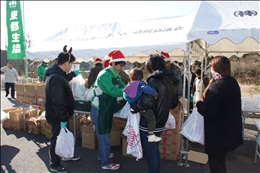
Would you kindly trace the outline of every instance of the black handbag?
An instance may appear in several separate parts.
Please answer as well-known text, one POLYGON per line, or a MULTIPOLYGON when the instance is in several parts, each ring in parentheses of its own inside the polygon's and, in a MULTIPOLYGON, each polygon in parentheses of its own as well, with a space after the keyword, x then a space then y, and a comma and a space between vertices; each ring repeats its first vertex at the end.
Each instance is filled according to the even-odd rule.
POLYGON ((126 100, 122 99, 122 100, 117 101, 115 109, 115 113, 122 109, 126 103, 126 100))

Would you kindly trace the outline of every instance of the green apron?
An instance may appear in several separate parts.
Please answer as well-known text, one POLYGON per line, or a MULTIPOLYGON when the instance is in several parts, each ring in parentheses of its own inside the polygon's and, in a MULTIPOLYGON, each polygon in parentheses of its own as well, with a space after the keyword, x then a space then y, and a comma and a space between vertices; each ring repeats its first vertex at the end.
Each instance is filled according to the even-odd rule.
MULTIPOLYGON (((116 105, 117 101, 116 103, 117 98, 115 97, 113 97, 103 92, 99 97, 98 95, 99 101, 99 110, 98 121, 98 125, 99 133, 102 134, 110 133, 112 125, 113 117, 114 112, 115 112, 116 105)), ((118 88, 119 86, 119 78, 117 77, 113 77, 112 80, 113 85, 118 88)))

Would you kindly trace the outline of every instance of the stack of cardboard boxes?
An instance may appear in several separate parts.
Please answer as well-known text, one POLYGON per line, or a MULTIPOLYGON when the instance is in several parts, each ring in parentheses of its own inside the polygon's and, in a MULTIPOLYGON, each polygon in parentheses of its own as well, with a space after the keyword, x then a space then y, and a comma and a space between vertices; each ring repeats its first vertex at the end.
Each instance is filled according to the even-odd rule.
POLYGON ((45 83, 39 82, 33 82, 35 83, 23 84, 17 84, 15 85, 16 93, 16 97, 17 95, 16 101, 20 103, 34 105, 44 106, 45 100, 45 83))
POLYGON ((76 139, 77 139, 81 138, 82 134, 81 121, 81 119, 85 117, 86 115, 84 114, 74 113, 74 115, 70 118, 68 122, 70 132, 71 131, 74 135, 74 117, 76 121, 75 122, 76 139))
MULTIPOLYGON (((20 131, 24 130, 24 120, 23 113, 25 114, 25 119, 27 120, 31 117, 37 117, 38 113, 37 109, 32 108, 28 109, 25 109, 24 113, 22 107, 18 107, 16 108, 12 108, 3 110, 4 112, 9 113, 9 119, 6 119, 3 123, 3 128, 5 128, 20 131)), ((25 129, 28 129, 28 123, 26 123, 26 127, 25 129)))
POLYGON ((177 160, 179 156, 179 152, 181 148, 180 143, 180 137, 181 119, 181 110, 179 106, 177 108, 169 110, 174 117, 176 122, 176 128, 171 130, 165 130, 161 135, 162 140, 161 141, 159 147, 161 158, 161 159, 170 160, 177 160))
MULTIPOLYGON (((82 127, 82 146, 83 148, 96 149, 98 145, 97 136, 96 138, 95 128, 93 124, 93 123, 91 124, 83 124, 82 127)), ((110 135, 110 142, 111 146, 120 146, 121 144, 121 128, 117 126, 116 125, 114 121, 113 121, 111 130, 110 135)))

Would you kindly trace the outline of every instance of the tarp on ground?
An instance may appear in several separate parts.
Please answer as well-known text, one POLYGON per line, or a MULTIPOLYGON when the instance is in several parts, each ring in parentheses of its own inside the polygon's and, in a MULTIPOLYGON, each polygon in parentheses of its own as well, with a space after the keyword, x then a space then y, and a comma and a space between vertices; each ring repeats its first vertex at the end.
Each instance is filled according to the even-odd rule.
POLYGON ((26 58, 33 59, 37 58, 41 60, 45 58, 52 59, 56 58, 58 54, 62 51, 63 46, 73 47, 73 53, 76 58, 81 58, 85 60, 91 59, 93 57, 103 57, 113 50, 118 49, 122 51, 125 56, 134 56, 139 53, 147 55, 157 51, 172 52, 178 48, 180 56, 184 55, 183 51, 186 51, 187 35, 190 30, 192 23, 194 19, 194 15, 189 15, 185 16, 169 17, 154 19, 148 19, 136 21, 119 22, 80 26, 68 27, 47 39, 42 42, 32 45, 32 47, 26 51, 26 58))
POLYGON ((202 1, 200 4, 195 16, 191 29, 188 34, 188 40, 193 41, 197 39, 203 39, 207 44, 211 44, 208 50, 209 55, 216 55, 221 54, 225 55, 229 57, 233 54, 240 56, 246 53, 252 52, 256 52, 260 53, 260 32, 259 1, 202 1))

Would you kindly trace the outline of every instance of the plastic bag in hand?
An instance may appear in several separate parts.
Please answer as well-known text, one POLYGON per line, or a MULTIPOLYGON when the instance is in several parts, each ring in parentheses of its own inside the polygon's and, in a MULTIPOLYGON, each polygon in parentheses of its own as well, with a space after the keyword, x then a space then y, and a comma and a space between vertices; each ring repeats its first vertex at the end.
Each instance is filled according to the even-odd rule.
POLYGON ((84 100, 89 101, 91 101, 94 96, 94 88, 92 87, 88 89, 87 89, 84 96, 84 100))
POLYGON ((204 145, 204 118, 197 110, 197 108, 194 108, 191 114, 183 124, 181 128, 180 134, 181 134, 187 138, 189 140, 193 142, 196 142, 201 144, 204 145))
POLYGON ((168 118, 166 123, 165 126, 166 129, 175 129, 176 127, 176 122, 174 116, 169 112, 168 118))
POLYGON ((130 110, 130 105, 127 101, 126 103, 122 109, 121 108, 120 114, 120 118, 127 119, 130 114, 132 114, 130 110))
POLYGON ((55 153, 59 156, 63 158, 70 158, 74 157, 74 151, 75 143, 73 134, 65 127, 66 128, 61 128, 59 135, 57 137, 56 145, 55 149, 55 153))
POLYGON ((75 100, 84 100, 85 91, 86 91, 85 85, 85 81, 82 76, 83 75, 79 75, 75 77, 69 82, 73 95, 75 100))

